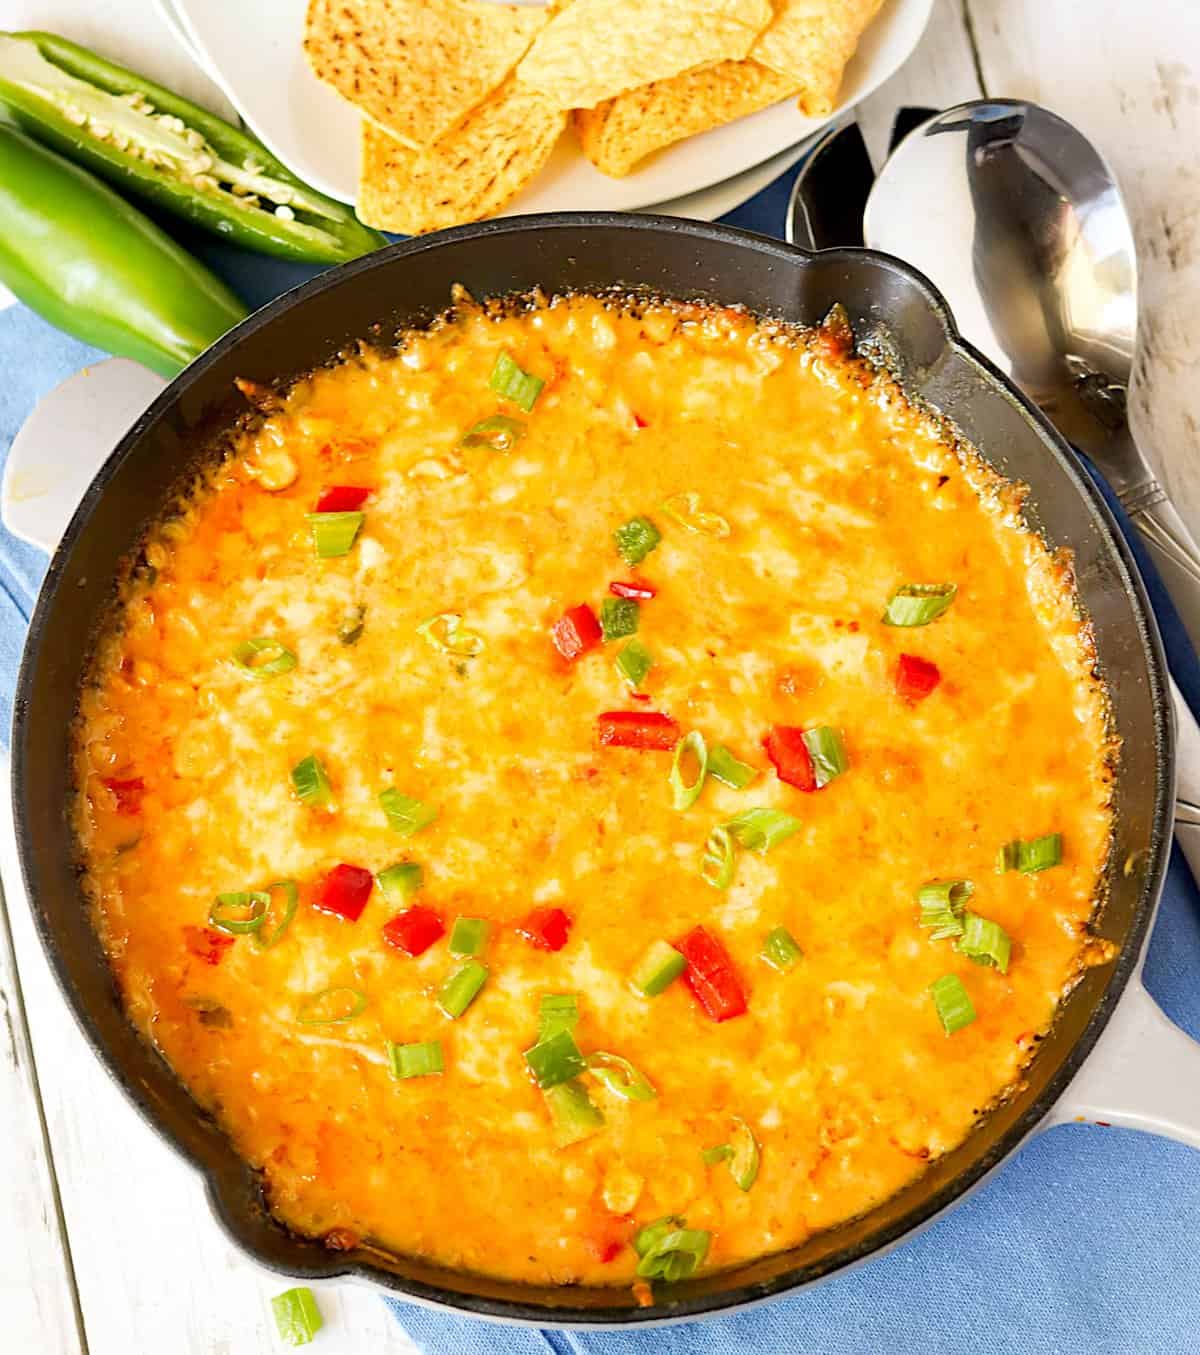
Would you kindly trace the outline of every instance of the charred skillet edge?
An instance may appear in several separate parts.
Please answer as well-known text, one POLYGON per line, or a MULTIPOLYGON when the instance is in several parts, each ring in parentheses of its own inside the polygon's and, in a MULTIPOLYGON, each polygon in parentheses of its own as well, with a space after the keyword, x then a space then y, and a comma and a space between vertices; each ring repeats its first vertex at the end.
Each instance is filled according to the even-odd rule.
MULTIPOLYGON (((41 911, 34 909, 35 922, 58 985, 97 1058, 154 1129, 204 1176, 214 1213, 234 1242, 262 1265, 283 1273, 312 1279, 350 1277, 375 1284, 399 1297, 492 1320, 552 1327, 626 1327, 658 1325, 740 1309, 791 1292, 888 1249, 932 1221, 997 1167, 1044 1119, 1092 1049, 1138 963, 1164 877, 1169 849, 1174 757, 1165 661, 1158 631, 1130 553, 1102 497, 1065 444, 1031 405, 986 358, 960 337, 945 300, 920 273, 893 257, 864 249, 822 251, 819 262, 900 279, 922 299, 942 338, 931 360, 964 363, 967 376, 1010 404, 1049 450, 1099 524, 1118 561, 1121 590, 1132 605, 1149 674, 1157 755, 1149 858, 1136 911, 1104 992, 1094 1005, 1083 1030, 1044 1090, 983 1155, 891 1222, 808 1265, 719 1292, 705 1292, 704 1280, 676 1287, 671 1301, 644 1308, 581 1307, 530 1291, 530 1299, 506 1297, 521 1287, 478 1280, 479 1287, 496 1293, 464 1292, 473 1279, 445 1272, 446 1285, 438 1284, 436 1268, 428 1267, 429 1281, 400 1276, 350 1252, 341 1257, 316 1243, 288 1236, 288 1251, 268 1252, 250 1232, 248 1203, 255 1196, 254 1174, 201 1126, 186 1144, 163 1127, 154 1089, 131 1077, 108 1047, 97 1022, 71 983, 64 956, 41 911)), ((22 793, 29 759, 27 719, 39 652, 47 637, 47 615, 67 559, 119 465, 152 424, 205 372, 250 334, 268 326, 299 303, 372 270, 449 243, 507 235, 531 235, 563 229, 659 233, 677 238, 729 245, 790 268, 815 266, 819 256, 782 242, 729 227, 667 217, 566 213, 502 219, 403 242, 331 270, 282 296, 244 321, 181 374, 127 433, 92 482, 55 552, 34 612, 18 678, 14 722, 12 777, 14 820, 25 885, 31 899, 35 895, 33 825, 22 793)), ((906 377, 905 387, 920 397, 923 382, 919 372, 906 377)))

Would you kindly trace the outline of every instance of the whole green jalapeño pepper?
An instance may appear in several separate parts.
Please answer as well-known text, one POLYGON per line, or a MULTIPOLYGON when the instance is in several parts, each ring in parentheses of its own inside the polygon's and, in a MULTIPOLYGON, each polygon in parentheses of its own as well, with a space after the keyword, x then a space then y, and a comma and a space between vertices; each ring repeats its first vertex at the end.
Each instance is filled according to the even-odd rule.
POLYGON ((236 244, 294 261, 323 264, 344 262, 387 244, 385 236, 361 224, 348 207, 310 189, 252 137, 186 99, 61 37, 43 32, 0 33, 0 100, 25 132, 96 172, 124 192, 142 197, 236 244))
POLYGON ((107 185, 0 120, 0 280, 22 301, 59 328, 112 353, 132 358, 170 378, 248 313, 236 296, 215 276, 107 185))

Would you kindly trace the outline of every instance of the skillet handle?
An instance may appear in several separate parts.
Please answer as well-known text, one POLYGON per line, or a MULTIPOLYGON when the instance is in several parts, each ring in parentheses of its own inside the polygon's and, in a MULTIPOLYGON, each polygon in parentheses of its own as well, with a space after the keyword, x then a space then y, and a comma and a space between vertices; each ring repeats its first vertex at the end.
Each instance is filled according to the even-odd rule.
MULTIPOLYGON (((1200 1045, 1166 1016, 1143 985, 1140 963, 1098 1043, 1048 1119, 1047 1126, 1084 1121, 1137 1129, 1169 1137, 1200 1148, 1200 1045)), ((1175 835, 1196 879, 1200 882, 1200 728, 1176 683, 1170 682, 1176 739, 1177 770, 1175 835)))
POLYGON ((7 529, 18 537, 53 554, 88 486, 118 441, 167 384, 162 378, 132 360, 112 357, 72 375, 42 398, 20 429, 9 452, 0 493, 0 514, 7 529))
POLYGON ((1140 972, 1132 978, 1097 1045, 1053 1111, 1046 1126, 1086 1121, 1141 1130, 1181 1141, 1200 1149, 1200 1044, 1169 1020, 1142 984, 1140 972))

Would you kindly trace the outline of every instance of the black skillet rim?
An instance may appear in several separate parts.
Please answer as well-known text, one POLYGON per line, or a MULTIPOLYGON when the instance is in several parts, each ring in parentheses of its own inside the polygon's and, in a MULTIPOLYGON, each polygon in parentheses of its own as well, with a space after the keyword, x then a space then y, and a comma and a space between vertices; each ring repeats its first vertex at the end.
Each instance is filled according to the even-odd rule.
MULTIPOLYGON (((883 1252, 932 1222, 1006 1160, 1045 1119, 1094 1046, 1140 960, 1164 880, 1170 850, 1174 772, 1173 722, 1161 639, 1137 567, 1105 501, 1064 442, 1020 391, 983 355, 960 336, 945 299, 925 277, 906 263, 879 251, 851 248, 821 252, 822 260, 872 260, 894 269, 922 292, 945 332, 947 347, 973 363, 1051 447, 1065 473, 1096 515, 1122 568, 1121 586, 1133 609, 1150 680, 1158 752, 1150 852, 1136 912, 1105 991, 1088 1016, 1086 1026, 1040 1095, 983 1156, 886 1227, 809 1265, 757 1282, 707 1296, 680 1294, 667 1304, 616 1310, 539 1304, 453 1291, 329 1252, 329 1264, 284 1266, 254 1249, 226 1209, 218 1185, 219 1165, 196 1160, 155 1117, 145 1096, 108 1054, 91 1015, 74 992, 55 938, 35 908, 34 921, 56 982, 94 1054, 157 1134, 204 1176, 214 1214, 236 1245, 265 1267, 302 1278, 352 1278, 372 1284, 400 1298, 493 1321, 557 1328, 632 1329, 733 1312, 798 1290, 883 1252)), ((276 298, 227 333, 174 380, 122 438, 93 479, 53 554, 30 624, 18 676, 12 740, 13 815, 25 887, 32 898, 33 829, 22 796, 27 754, 27 710, 42 646, 51 640, 46 617, 68 556, 124 456, 161 412, 175 403, 203 373, 245 337, 275 322, 300 302, 399 258, 417 255, 451 241, 475 240, 497 234, 530 234, 563 228, 666 232, 766 254, 783 267, 815 255, 794 245, 733 227, 663 216, 610 213, 550 213, 498 219, 406 240, 327 271, 276 298)))

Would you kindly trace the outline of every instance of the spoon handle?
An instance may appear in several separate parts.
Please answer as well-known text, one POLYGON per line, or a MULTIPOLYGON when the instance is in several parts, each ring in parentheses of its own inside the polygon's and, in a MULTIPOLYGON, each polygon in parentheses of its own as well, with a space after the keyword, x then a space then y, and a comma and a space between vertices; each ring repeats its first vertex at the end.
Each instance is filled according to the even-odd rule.
POLYGON ((1132 521, 1141 535, 1168 590, 1193 645, 1200 649, 1200 548, 1190 530, 1162 488, 1153 480, 1121 496, 1132 521))
POLYGON ((1175 724, 1177 776, 1175 810, 1175 836, 1192 870, 1194 878, 1200 881, 1200 727, 1173 679, 1170 685, 1175 724))

